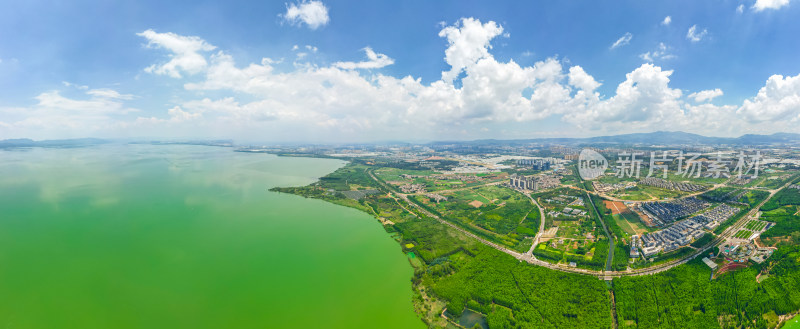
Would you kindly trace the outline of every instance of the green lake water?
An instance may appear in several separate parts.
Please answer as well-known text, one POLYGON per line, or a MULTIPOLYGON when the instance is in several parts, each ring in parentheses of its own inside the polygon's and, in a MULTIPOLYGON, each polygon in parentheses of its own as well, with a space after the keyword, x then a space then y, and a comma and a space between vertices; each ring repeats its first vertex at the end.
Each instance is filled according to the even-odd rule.
POLYGON ((89 148, 0 150, 0 328, 424 328, 412 310, 410 280, 413 273, 406 256, 375 219, 365 213, 321 201, 266 191, 273 186, 303 186, 345 164, 338 160, 283 158, 265 154, 237 153, 228 148, 190 146, 108 145, 89 148))

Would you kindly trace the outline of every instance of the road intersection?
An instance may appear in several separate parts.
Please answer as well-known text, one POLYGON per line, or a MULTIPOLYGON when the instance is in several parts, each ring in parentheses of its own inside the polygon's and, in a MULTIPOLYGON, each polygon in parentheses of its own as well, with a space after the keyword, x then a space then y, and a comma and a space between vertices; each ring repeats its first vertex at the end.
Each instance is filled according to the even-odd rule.
MULTIPOLYGON (((430 212, 409 199, 407 194, 396 192, 376 177, 373 172, 368 170, 368 174, 376 183, 382 187, 395 199, 400 198, 424 215, 435 219, 441 223, 477 240, 483 244, 514 257, 521 261, 559 271, 594 276, 604 280, 610 280, 617 277, 650 275, 663 272, 688 262, 729 238, 747 223, 763 205, 771 199, 777 192, 790 185, 792 181, 779 188, 769 191, 769 196, 716 237, 712 242, 703 247, 697 249, 689 255, 650 267, 638 269, 630 269, 623 271, 599 271, 572 267, 562 264, 554 264, 536 258, 532 252, 537 245, 544 230, 544 212, 542 208, 534 198, 527 194, 531 201, 540 210, 540 226, 530 249, 524 253, 514 251, 478 236, 467 230, 430 212)), ((589 191, 582 189, 588 197, 589 191)), ((498 183, 493 181, 492 186, 498 183)), ((590 198, 589 202, 594 204, 590 198)))

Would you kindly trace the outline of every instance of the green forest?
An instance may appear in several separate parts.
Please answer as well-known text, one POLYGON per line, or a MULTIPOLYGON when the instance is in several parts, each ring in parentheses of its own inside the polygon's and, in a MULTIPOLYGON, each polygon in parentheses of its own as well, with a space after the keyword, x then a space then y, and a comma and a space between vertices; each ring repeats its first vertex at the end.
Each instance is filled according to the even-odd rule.
POLYGON ((514 190, 493 186, 472 187, 472 188, 462 191, 443 193, 449 200, 445 202, 436 202, 425 195, 408 195, 409 200, 433 214, 458 225, 483 238, 521 252, 529 249, 532 238, 538 231, 540 217, 538 209, 526 196, 514 190), (469 203, 475 200, 483 200, 483 205, 476 207, 469 203))
POLYGON ((800 306, 800 247, 783 247, 778 250, 767 263, 738 271, 726 273, 714 280, 710 280, 711 270, 697 258, 686 265, 677 267, 659 275, 630 277, 614 279, 614 289, 619 328, 742 328, 767 328, 776 326, 776 316, 798 310, 800 306), (770 275, 760 283, 756 282, 756 276, 764 269, 770 275))
POLYGON ((447 308, 449 314, 459 314, 466 306, 487 315, 489 328, 608 328, 611 324, 608 293, 605 283, 592 277, 553 271, 519 262, 509 256, 487 247, 481 247, 479 252, 467 262, 460 265, 457 271, 447 276, 423 275, 423 282, 431 285, 435 293, 448 301, 447 308))
MULTIPOLYGON (((423 321, 433 328, 445 328, 467 308, 482 314, 490 328, 658 328, 771 328, 777 325, 778 316, 800 310, 800 248, 784 239, 779 241, 779 249, 764 263, 744 269, 725 273, 711 280, 711 270, 698 259, 664 272, 653 275, 617 278, 608 283, 595 277, 561 272, 528 264, 487 246, 417 211, 415 206, 388 194, 390 189, 385 182, 373 180, 369 174, 370 166, 349 164, 315 183, 305 187, 273 189, 308 197, 318 198, 363 210, 385 221, 384 227, 402 247, 404 253, 415 253, 420 261, 410 262, 414 267, 412 285, 414 306, 423 321), (340 193, 330 192, 346 188, 369 188, 383 191, 358 200, 344 198, 340 193)), ((776 226, 764 232, 779 237, 798 235, 797 206, 794 191, 780 191, 774 202, 778 207, 764 212, 764 220, 776 222, 776 226)), ((622 243, 624 232, 618 228, 599 198, 591 198, 608 225, 612 238, 616 238, 613 267, 622 271, 627 265, 628 246, 622 243)), ((532 211, 510 213, 520 225, 501 228, 511 234, 535 235, 540 220, 538 211, 532 211)), ((610 248, 609 239, 600 239, 593 245, 594 255, 591 260, 581 259, 588 267, 602 267, 610 248)), ((554 261, 579 260, 570 254, 541 244, 533 252, 539 258, 554 261)), ((447 208, 441 205, 422 203, 439 214, 447 208)), ((672 253, 655 260, 661 262, 681 255, 672 253)), ((487 207, 485 213, 490 216, 497 207, 487 207)), ((698 246, 710 240, 708 236, 698 241, 698 246)), ((771 200, 764 208, 772 207, 771 200)))

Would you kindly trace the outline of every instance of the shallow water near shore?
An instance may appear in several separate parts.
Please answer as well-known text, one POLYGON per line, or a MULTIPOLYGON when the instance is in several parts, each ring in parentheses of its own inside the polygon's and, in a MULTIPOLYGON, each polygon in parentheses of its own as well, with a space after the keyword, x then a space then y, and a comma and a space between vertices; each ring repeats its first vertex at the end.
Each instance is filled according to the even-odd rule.
POLYGON ((235 153, 229 148, 199 146, 109 145, 83 148, 55 149, 40 148, 0 150, 0 295, 0 328, 424 328, 412 310, 410 281, 412 270, 407 258, 374 218, 359 211, 311 199, 267 191, 273 186, 298 186, 307 184, 345 164, 339 160, 279 157, 266 154, 235 153))

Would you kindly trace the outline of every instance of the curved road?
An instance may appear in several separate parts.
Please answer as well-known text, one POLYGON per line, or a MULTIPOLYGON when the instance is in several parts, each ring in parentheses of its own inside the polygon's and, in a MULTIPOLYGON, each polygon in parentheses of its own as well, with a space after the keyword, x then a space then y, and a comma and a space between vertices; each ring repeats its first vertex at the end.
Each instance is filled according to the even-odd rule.
POLYGON ((537 233, 534 238, 531 248, 525 254, 533 258, 532 253, 538 244, 541 237, 544 231, 545 225, 545 214, 543 209, 533 197, 529 194, 525 193, 536 207, 539 211, 540 215, 540 224, 537 233))
MULTIPOLYGON (((770 195, 745 215, 715 238, 711 243, 680 259, 674 260, 643 269, 631 269, 624 271, 599 271, 569 267, 562 264, 553 264, 535 258, 532 254, 533 247, 537 244, 543 230, 544 216, 540 222, 540 229, 534 240, 534 244, 528 252, 522 253, 508 249, 478 236, 462 228, 431 213, 408 199, 407 195, 394 192, 377 179, 371 171, 367 170, 369 176, 393 195, 398 196, 424 214, 488 246, 512 256, 521 261, 559 271, 596 276, 601 279, 608 280, 618 277, 648 275, 659 273, 688 262, 731 236, 747 223, 756 212, 779 191, 792 184, 793 179, 780 188, 770 191, 770 195)), ((528 195, 540 210, 540 215, 543 215, 543 210, 533 198, 528 195)), ((609 248, 611 253, 614 248, 609 248)))

